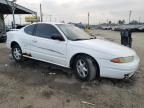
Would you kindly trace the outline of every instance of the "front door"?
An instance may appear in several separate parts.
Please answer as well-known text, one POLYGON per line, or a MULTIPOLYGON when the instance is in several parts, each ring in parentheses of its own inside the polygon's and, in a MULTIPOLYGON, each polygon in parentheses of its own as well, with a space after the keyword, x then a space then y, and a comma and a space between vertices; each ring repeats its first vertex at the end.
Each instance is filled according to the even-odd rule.
POLYGON ((31 38, 31 51, 32 57, 36 58, 37 59, 45 61, 56 64, 64 66, 66 65, 66 50, 67 42, 65 41, 55 40, 51 38, 53 35, 62 36, 58 30, 52 25, 48 24, 37 24, 34 34, 31 38))

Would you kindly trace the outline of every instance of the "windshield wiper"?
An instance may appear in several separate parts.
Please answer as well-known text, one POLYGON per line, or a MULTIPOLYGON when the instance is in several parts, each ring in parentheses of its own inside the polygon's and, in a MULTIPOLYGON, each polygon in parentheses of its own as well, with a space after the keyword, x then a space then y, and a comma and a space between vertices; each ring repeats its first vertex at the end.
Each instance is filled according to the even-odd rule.
POLYGON ((72 41, 84 40, 90 40, 88 39, 83 39, 77 38, 79 39, 75 39, 72 41))
POLYGON ((85 39, 77 38, 79 39, 75 39, 72 41, 84 40, 96 39, 96 37, 92 37, 90 38, 85 39))
POLYGON ((89 39, 96 39, 96 37, 92 37, 89 39))

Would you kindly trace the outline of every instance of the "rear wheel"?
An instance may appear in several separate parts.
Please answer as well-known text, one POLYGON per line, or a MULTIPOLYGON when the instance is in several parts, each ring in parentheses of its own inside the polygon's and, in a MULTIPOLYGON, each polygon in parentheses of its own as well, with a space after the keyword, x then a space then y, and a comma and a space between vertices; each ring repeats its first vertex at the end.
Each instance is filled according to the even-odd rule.
POLYGON ((92 58, 88 56, 78 56, 75 61, 74 66, 75 74, 77 78, 81 80, 86 81, 94 80, 96 77, 97 71, 97 67, 94 63, 92 58))
POLYGON ((15 45, 13 46, 12 47, 12 55, 15 61, 17 62, 21 62, 23 59, 22 51, 20 47, 18 46, 20 45, 15 45))

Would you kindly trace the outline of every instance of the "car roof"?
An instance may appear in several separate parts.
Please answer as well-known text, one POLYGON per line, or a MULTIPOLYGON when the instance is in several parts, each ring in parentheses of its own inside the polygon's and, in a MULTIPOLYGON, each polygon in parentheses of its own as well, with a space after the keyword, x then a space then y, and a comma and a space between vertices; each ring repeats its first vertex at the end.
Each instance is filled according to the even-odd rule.
POLYGON ((67 24, 65 23, 53 22, 35 22, 33 23, 28 25, 24 27, 23 27, 20 29, 18 30, 23 30, 27 27, 34 24, 49 24, 53 25, 60 24, 67 24))
POLYGON ((37 22, 35 23, 31 23, 34 24, 50 24, 54 25, 59 24, 65 24, 65 23, 53 22, 37 22))

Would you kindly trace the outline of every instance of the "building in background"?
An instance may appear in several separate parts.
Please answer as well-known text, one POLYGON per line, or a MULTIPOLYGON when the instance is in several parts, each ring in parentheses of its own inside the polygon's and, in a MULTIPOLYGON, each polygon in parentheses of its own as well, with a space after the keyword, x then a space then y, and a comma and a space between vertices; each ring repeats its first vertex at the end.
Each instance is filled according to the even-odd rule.
MULTIPOLYGON (((12 15, 12 6, 13 6, 12 2, 10 2, 7 0, 0 0, 0 39, 4 33, 5 35, 5 30, 6 32, 5 27, 6 29, 4 22, 4 16, 5 14, 10 15, 12 15)), ((17 4, 15 4, 15 10, 14 14, 31 14, 35 16, 37 16, 37 13, 25 7, 21 6, 17 4)))

